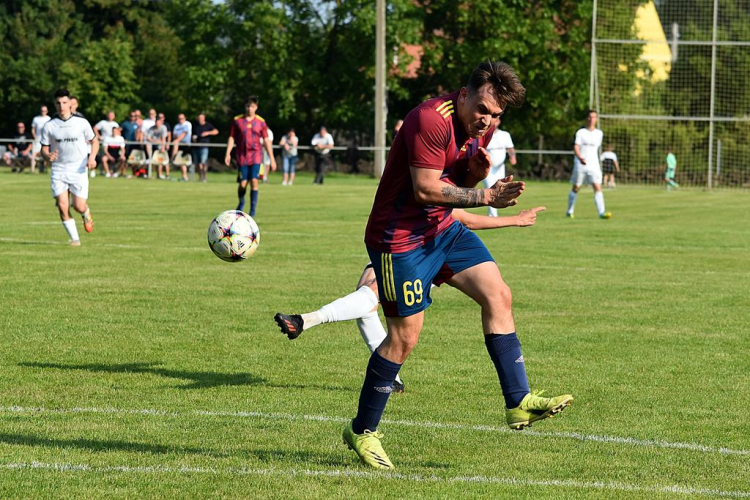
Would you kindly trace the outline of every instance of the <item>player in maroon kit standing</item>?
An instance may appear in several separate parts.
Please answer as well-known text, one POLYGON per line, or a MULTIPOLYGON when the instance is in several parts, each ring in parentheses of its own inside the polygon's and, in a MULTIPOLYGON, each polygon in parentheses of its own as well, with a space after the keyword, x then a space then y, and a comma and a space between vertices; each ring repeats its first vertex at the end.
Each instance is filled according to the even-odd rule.
POLYGON ((423 323, 425 309, 431 304, 430 289, 432 284, 447 283, 465 293, 480 305, 485 343, 498 374, 506 406, 506 421, 511 428, 520 430, 565 408, 574 399, 569 394, 548 399, 530 391, 511 309, 511 293, 491 255, 478 237, 450 216, 452 208, 488 206, 503 208, 514 205, 526 186, 507 177, 487 189, 475 189, 476 184, 488 175, 491 159, 485 148, 494 133, 493 119, 499 117, 508 106, 519 106, 523 102, 525 90, 512 68, 504 63, 484 62, 473 71, 466 86, 456 92, 424 102, 409 113, 394 141, 374 202, 366 230, 365 241, 376 276, 381 304, 387 321, 388 335, 370 358, 360 396, 357 415, 343 430, 343 439, 365 464, 381 469, 394 469, 380 442, 382 434, 376 430, 399 370, 418 340, 423 323))
POLYGON ((276 171, 276 164, 272 149, 271 141, 265 140, 268 136, 268 128, 264 119, 256 114, 259 99, 255 96, 249 96, 245 105, 245 113, 235 117, 232 123, 225 156, 225 163, 228 167, 231 162, 231 150, 237 144, 236 158, 238 169, 238 193, 239 203, 236 210, 243 210, 248 181, 251 183, 251 206, 250 215, 255 217, 257 204, 260 169, 263 159, 262 147, 265 147, 269 157, 272 171, 276 171))

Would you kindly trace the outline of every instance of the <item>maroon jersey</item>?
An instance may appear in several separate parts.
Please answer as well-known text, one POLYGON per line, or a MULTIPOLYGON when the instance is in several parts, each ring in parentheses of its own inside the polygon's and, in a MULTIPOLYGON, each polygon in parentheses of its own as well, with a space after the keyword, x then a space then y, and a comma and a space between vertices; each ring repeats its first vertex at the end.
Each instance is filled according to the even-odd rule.
POLYGON ((417 202, 414 195, 410 167, 432 169, 442 171, 441 179, 446 183, 462 186, 469 158, 477 153, 479 147, 486 147, 495 131, 492 127, 482 138, 472 139, 466 134, 456 114, 458 91, 448 95, 426 101, 411 111, 407 116, 392 145, 383 175, 378 188, 366 229, 365 242, 370 248, 387 253, 402 253, 418 248, 433 239, 449 227, 454 221, 451 215, 452 208, 426 205, 417 202))
POLYGON ((248 121, 244 115, 237 115, 232 123, 230 133, 236 143, 235 155, 238 165, 243 166, 263 163, 262 145, 261 138, 266 139, 268 136, 266 123, 264 119, 257 115, 251 120, 248 121))

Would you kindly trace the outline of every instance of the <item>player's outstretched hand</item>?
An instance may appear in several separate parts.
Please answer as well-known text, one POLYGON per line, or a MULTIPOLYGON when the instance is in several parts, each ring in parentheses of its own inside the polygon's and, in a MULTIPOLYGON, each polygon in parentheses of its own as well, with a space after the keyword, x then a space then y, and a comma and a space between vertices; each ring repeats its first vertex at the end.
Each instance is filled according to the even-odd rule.
POLYGON ((468 169, 471 176, 479 180, 485 179, 489 173, 489 170, 492 164, 490 155, 485 148, 479 147, 477 154, 476 154, 469 158, 468 165, 468 169))
MULTIPOLYGON (((88 165, 87 165, 89 170, 93 170, 96 168, 97 164, 96 157, 93 155, 89 155, 88 161, 88 165)), ((57 154, 57 152, 54 153, 57 154)))
POLYGON ((517 216, 517 227, 525 227, 534 225, 536 221, 537 213, 546 210, 546 207, 542 206, 538 206, 529 210, 524 210, 520 212, 517 216))
POLYGON ((522 193, 525 188, 525 183, 520 181, 512 181, 513 176, 509 176, 498 181, 489 189, 490 193, 490 201, 489 205, 495 208, 504 208, 516 205, 518 201, 517 199, 522 193))
POLYGON ((226 166, 230 166, 231 162, 231 158, 230 155, 226 155, 225 158, 225 164, 226 166))

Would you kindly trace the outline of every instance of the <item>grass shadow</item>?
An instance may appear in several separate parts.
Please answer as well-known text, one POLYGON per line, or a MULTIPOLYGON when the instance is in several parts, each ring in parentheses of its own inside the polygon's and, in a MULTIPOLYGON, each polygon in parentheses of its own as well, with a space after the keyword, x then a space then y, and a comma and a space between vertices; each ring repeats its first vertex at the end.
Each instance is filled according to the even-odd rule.
POLYGON ((159 363, 140 363, 106 364, 100 363, 80 364, 45 363, 35 362, 22 362, 19 366, 38 368, 45 368, 69 370, 81 370, 102 373, 124 373, 157 375, 169 378, 188 380, 193 382, 183 385, 174 386, 180 389, 199 389, 223 386, 260 385, 267 387, 285 389, 319 389, 331 391, 358 392, 359 388, 328 385, 281 383, 272 383, 261 377, 245 372, 235 373, 205 372, 162 368, 159 363))
POLYGON ((224 373, 209 371, 202 372, 196 371, 169 369, 159 367, 159 363, 141 363, 107 364, 96 363, 90 364, 69 364, 27 362, 18 364, 26 367, 74 370, 82 370, 103 373, 132 373, 157 375, 169 378, 188 380, 193 381, 185 385, 174 386, 180 389, 198 389, 223 386, 254 385, 263 384, 266 380, 250 373, 224 373))
POLYGON ((0 443, 14 445, 59 448, 73 448, 97 452, 130 452, 156 454, 176 454, 180 455, 189 454, 217 456, 215 452, 193 447, 171 446, 115 440, 103 440, 84 438, 66 439, 42 437, 43 436, 4 433, 0 433, 0 443))

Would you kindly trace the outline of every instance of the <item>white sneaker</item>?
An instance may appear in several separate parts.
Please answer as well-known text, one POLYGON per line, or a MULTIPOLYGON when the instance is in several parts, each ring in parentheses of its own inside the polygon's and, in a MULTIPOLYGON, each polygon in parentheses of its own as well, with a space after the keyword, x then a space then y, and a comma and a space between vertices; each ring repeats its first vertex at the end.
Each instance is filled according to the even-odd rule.
POLYGON ((159 175, 158 178, 162 180, 165 180, 166 178, 167 177, 163 175, 159 175))
POLYGON ((288 183, 286 181, 282 181, 282 186, 287 186, 288 183))
POLYGON ((118 178, 119 177, 119 173, 114 173, 113 176, 114 178, 118 178))
POLYGON ((91 178, 95 178, 96 176, 96 172, 95 170, 91 170, 90 175, 91 178))
POLYGON ((110 178, 112 177, 111 173, 106 173, 106 178, 110 178))

